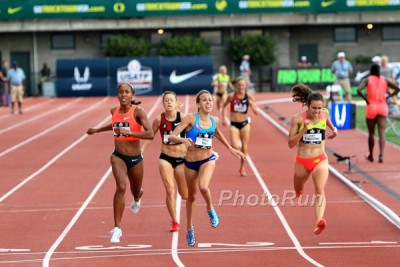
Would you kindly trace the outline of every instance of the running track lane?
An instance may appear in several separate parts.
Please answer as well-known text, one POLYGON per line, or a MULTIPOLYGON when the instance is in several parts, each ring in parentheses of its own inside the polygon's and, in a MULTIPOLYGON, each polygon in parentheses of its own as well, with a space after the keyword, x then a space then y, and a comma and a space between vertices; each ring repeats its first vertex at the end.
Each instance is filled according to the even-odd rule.
MULTIPOLYGON (((236 191, 245 196, 261 195, 264 190, 256 180, 256 176, 248 167, 249 176, 245 178, 239 177, 235 159, 218 144, 216 150, 221 154, 211 186, 214 203, 221 218, 221 225, 217 230, 210 227, 204 204, 199 195, 195 216, 197 245, 194 249, 186 247, 184 225, 179 234, 179 259, 185 266, 198 266, 219 264, 240 266, 259 265, 269 265, 292 266, 294 261, 299 266, 311 266, 297 251, 273 208, 269 206, 254 205, 246 200, 244 205, 233 205, 233 200, 217 205, 221 192, 236 191)), ((2 265, 7 260, 33 259, 32 266, 40 266, 46 253, 74 216, 109 168, 108 158, 113 146, 106 133, 87 138, 55 163, 49 175, 47 171, 31 181, 2 203, 2 221, 1 226, 4 231, 0 240, 6 240, 2 248, 31 249, 28 253, 22 251, 14 253, 2 252, 2 265), (19 232, 24 239, 5 234, 19 232)), ((171 235, 168 231, 169 217, 164 204, 164 193, 158 173, 157 160, 159 149, 159 135, 145 155, 145 191, 143 208, 138 215, 132 216, 127 209, 123 219, 124 236, 119 246, 110 247, 108 232, 112 223, 112 195, 115 187, 112 176, 107 178, 101 188, 68 233, 50 259, 50 266, 71 266, 71 264, 104 266, 120 264, 176 266, 171 257, 171 235)), ((292 207, 287 205, 279 207, 304 252, 322 265, 336 264, 340 258, 342 266, 370 264, 383 257, 389 265, 393 265, 395 252, 398 248, 398 231, 332 176, 328 185, 328 228, 319 238, 312 235, 313 219, 313 209, 308 207, 292 207), (354 221, 350 225, 347 218, 354 217, 354 221), (388 230, 384 233, 379 232, 383 228, 388 230)), ((252 116, 252 140, 250 146, 250 158, 271 193, 281 196, 284 191, 291 188, 294 152, 287 148, 286 139, 260 117, 252 116), (277 150, 281 153, 270 153, 277 150)), ((102 122, 112 104, 108 103, 107 107, 102 106, 95 112, 84 116, 77 126, 68 125, 68 136, 74 136, 67 143, 72 144, 89 126, 96 125, 86 121, 102 122)), ((147 98, 144 102, 147 110, 155 99, 147 98)), ((182 223, 186 222, 183 202, 182 223)), ((11 157, 14 153, 9 153, 0 160, 11 157)), ((271 96, 259 95, 257 100, 271 96)), ((127 205, 132 200, 127 196, 127 205)), ((312 188, 307 186, 311 194, 312 188)), ((161 107, 155 113, 161 112, 161 107)), ((38 143, 38 147, 45 147, 38 143)))

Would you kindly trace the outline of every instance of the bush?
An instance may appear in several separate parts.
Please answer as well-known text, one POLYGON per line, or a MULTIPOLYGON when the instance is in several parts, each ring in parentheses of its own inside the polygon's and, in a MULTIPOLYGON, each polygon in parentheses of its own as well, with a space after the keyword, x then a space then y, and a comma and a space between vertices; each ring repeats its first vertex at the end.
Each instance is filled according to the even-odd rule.
POLYGON ((132 36, 126 35, 116 35, 108 37, 107 43, 104 48, 104 52, 105 56, 112 57, 141 57, 148 56, 150 51, 151 46, 150 42, 142 38, 136 38, 132 36))
POLYGON ((248 54, 250 57, 250 62, 252 65, 259 66, 271 65, 276 61, 276 57, 274 52, 276 43, 275 39, 268 34, 262 35, 246 35, 230 39, 228 44, 227 55, 234 63, 239 64, 242 60, 243 54, 248 54))
POLYGON ((210 55, 210 44, 201 38, 194 38, 188 35, 180 36, 164 40, 161 42, 158 48, 158 54, 161 56, 191 56, 210 55))

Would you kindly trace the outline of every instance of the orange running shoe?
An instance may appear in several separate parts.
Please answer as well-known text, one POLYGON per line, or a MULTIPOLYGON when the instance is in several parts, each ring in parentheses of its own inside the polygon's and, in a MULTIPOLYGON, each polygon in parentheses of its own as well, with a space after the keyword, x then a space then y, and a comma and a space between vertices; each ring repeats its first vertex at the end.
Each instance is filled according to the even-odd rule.
POLYGON ((315 236, 316 235, 319 235, 325 228, 327 225, 327 223, 325 219, 322 219, 316 223, 316 227, 314 231, 315 236))
POLYGON ((302 197, 302 192, 296 192, 296 198, 298 199, 302 197))
POLYGON ((242 167, 239 172, 240 172, 240 175, 244 177, 244 176, 248 176, 247 175, 246 171, 244 167, 242 167))
POLYGON ((179 230, 179 223, 177 222, 172 221, 171 224, 170 232, 178 232, 179 230))

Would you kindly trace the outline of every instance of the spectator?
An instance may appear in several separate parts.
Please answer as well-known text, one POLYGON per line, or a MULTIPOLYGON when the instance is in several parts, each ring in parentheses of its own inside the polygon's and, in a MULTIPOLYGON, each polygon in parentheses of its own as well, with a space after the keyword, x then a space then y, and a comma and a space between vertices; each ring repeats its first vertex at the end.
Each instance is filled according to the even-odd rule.
POLYGON ((309 62, 308 61, 306 56, 301 56, 301 58, 297 65, 300 68, 307 68, 312 66, 313 65, 309 62))
POLYGON ((0 87, 1 101, 1 105, 4 106, 8 106, 8 104, 6 100, 6 96, 8 92, 7 73, 8 65, 8 61, 6 60, 2 60, 1 68, 0 73, 0 87))
POLYGON ((384 55, 382 55, 380 64, 379 65, 381 66, 380 73, 383 76, 388 80, 394 83, 395 83, 395 81, 394 72, 392 68, 388 66, 389 60, 388 56, 384 55))
POLYGON ((48 67, 46 63, 44 63, 40 73, 40 80, 38 88, 39 92, 39 95, 42 95, 43 85, 43 83, 49 81, 50 77, 51 71, 48 67))
POLYGON ((14 60, 12 63, 12 68, 8 70, 7 74, 7 78, 11 87, 11 114, 14 114, 14 106, 16 101, 18 102, 19 114, 23 114, 22 108, 22 104, 24 92, 24 82, 26 77, 24 72, 22 69, 18 67, 18 63, 14 60))
POLYGON ((345 53, 343 52, 339 52, 338 55, 338 59, 332 63, 331 70, 336 76, 336 79, 335 84, 337 84, 341 86, 345 91, 346 97, 349 103, 352 101, 351 88, 349 76, 352 74, 353 70, 352 64, 348 61, 345 58, 345 53))
MULTIPOLYGON (((388 56, 384 55, 382 55, 381 59, 381 63, 380 74, 385 77, 387 81, 389 81, 395 84, 396 83, 395 81, 394 70, 390 67, 388 65, 389 60, 388 56)), ((396 95, 390 96, 391 92, 392 94, 391 88, 389 88, 389 92, 387 94, 387 100, 389 116, 393 118, 397 118, 400 117, 400 113, 399 108, 397 104, 397 99, 396 95)))
POLYGON ((374 56, 371 60, 373 64, 381 65, 381 62, 382 60, 380 56, 374 56))
POLYGON ((242 61, 239 68, 240 70, 241 76, 244 77, 247 83, 247 88, 252 88, 253 86, 251 82, 250 77, 252 74, 249 61, 250 60, 250 56, 247 54, 245 54, 242 59, 242 61))

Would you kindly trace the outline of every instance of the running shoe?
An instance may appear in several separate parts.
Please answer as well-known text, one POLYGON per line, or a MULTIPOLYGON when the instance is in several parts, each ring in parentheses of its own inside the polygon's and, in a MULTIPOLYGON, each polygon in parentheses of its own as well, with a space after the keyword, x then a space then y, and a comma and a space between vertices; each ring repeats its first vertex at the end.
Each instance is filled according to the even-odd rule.
POLYGON ((220 222, 219 218, 214 209, 210 209, 212 210, 208 211, 208 216, 209 214, 211 226, 215 228, 218 227, 218 226, 220 222))
POLYGON ((110 242, 113 243, 118 243, 120 242, 120 238, 122 235, 122 230, 118 227, 114 227, 111 231, 111 238, 110 242))
POLYGON ((316 227, 314 231, 315 236, 316 235, 319 235, 325 228, 327 224, 325 219, 322 219, 316 223, 316 227))
POLYGON ((242 167, 239 172, 240 172, 240 175, 244 177, 248 175, 247 174, 246 171, 244 167, 242 167))
POLYGON ((141 207, 141 198, 143 194, 143 189, 141 189, 141 193, 140 194, 138 202, 137 200, 136 202, 134 198, 132 202, 131 205, 131 212, 135 214, 138 213, 141 207))
POLYGON ((138 213, 141 207, 141 199, 140 199, 137 201, 133 200, 131 204, 131 212, 135 214, 138 213))
POLYGON ((178 222, 176 222, 172 221, 171 224, 170 232, 178 232, 179 230, 179 226, 180 226, 178 222))
POLYGON ((192 229, 188 230, 187 229, 187 234, 186 238, 187 240, 188 246, 192 246, 191 247, 195 246, 196 241, 195 237, 194 226, 192 226, 192 229))

